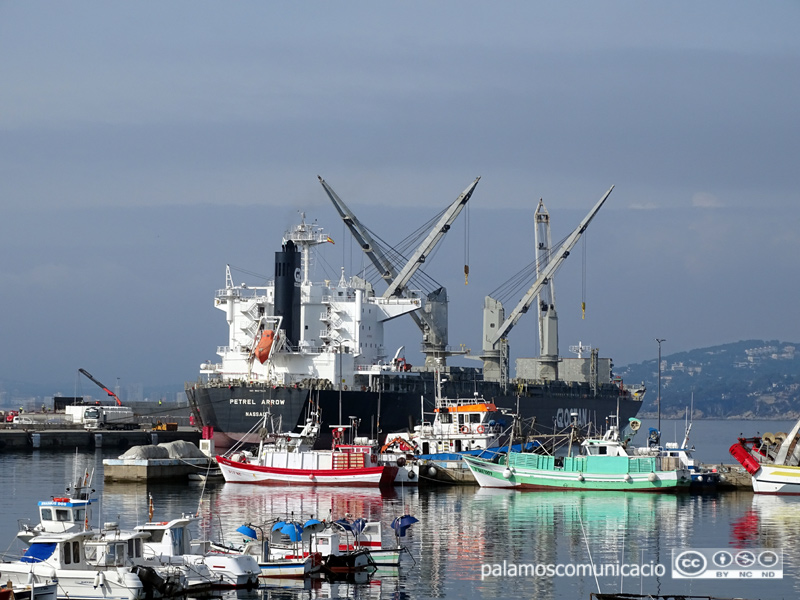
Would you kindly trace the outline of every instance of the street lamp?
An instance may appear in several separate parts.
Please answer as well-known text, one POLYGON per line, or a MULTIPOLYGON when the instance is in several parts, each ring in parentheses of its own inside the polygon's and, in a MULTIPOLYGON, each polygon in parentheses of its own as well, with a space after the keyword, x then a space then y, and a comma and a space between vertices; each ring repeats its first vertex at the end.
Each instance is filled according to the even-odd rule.
POLYGON ((667 340, 656 338, 655 340, 658 344, 658 377, 657 400, 658 422, 657 428, 658 428, 659 443, 660 443, 661 427, 661 413, 660 409, 661 403, 661 343, 667 340))
POLYGON ((342 425, 342 387, 343 383, 342 360, 342 340, 334 339, 330 340, 337 345, 338 361, 338 385, 339 397, 338 401, 339 407, 339 415, 338 425, 342 425))

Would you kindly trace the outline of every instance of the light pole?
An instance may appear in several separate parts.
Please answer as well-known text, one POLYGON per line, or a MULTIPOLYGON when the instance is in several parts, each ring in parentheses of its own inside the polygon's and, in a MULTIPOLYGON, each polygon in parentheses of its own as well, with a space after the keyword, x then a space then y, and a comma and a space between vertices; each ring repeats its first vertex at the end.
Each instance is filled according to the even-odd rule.
POLYGON ((657 338, 655 340, 658 344, 658 377, 657 400, 658 424, 657 426, 658 430, 659 442, 660 444, 661 414, 660 410, 661 398, 661 343, 667 340, 657 338))
POLYGON ((338 388, 339 396, 338 400, 339 416, 338 425, 342 425, 342 386, 343 382, 342 363, 342 341, 337 339, 331 339, 332 342, 336 343, 337 347, 338 359, 338 388))

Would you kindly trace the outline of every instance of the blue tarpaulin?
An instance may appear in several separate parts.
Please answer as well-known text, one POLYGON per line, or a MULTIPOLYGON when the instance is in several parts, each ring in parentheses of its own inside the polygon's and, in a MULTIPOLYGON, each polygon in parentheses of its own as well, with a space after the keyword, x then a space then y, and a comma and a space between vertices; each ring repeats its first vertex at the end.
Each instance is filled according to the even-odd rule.
POLYGON ((33 543, 21 558, 21 562, 32 563, 42 562, 52 556, 56 548, 57 544, 55 543, 33 543))

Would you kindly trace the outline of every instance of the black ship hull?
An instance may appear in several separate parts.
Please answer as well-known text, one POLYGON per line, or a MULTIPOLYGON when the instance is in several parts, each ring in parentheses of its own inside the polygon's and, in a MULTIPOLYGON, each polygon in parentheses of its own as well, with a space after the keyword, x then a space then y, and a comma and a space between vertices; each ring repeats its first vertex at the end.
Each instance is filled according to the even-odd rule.
MULTIPOLYGON (((280 418, 280 427, 284 432, 293 431, 304 424, 312 404, 319 408, 324 429, 319 444, 330 443, 330 427, 341 424, 349 424, 352 416, 360 419, 357 434, 381 441, 387 433, 409 430, 419 423, 423 402, 426 414, 432 412, 434 403, 433 377, 421 376, 413 378, 398 378, 394 381, 383 382, 383 391, 379 392, 365 387, 358 389, 317 389, 301 386, 273 386, 248 383, 235 384, 203 383, 188 385, 186 391, 190 404, 200 425, 213 427, 215 445, 226 449, 239 441, 257 442, 257 427, 268 411, 273 420, 280 418)), ((534 420, 534 428, 543 433, 558 431, 569 425, 574 414, 580 427, 593 423, 593 428, 604 429, 608 415, 619 415, 621 424, 637 414, 642 402, 616 384, 602 384, 591 388, 588 384, 568 383, 558 381, 514 387, 518 393, 503 392, 499 384, 490 382, 449 381, 442 391, 447 398, 472 397, 471 388, 478 387, 483 399, 508 412, 507 425, 511 423, 511 414, 519 410, 521 419, 534 420)))

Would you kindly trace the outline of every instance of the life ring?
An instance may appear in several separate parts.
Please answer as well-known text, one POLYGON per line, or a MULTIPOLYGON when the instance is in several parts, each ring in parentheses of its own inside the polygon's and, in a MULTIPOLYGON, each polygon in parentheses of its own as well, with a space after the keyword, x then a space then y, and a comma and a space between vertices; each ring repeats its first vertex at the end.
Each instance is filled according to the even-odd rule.
POLYGON ((468 434, 469 432, 469 428, 467 425, 463 425, 460 430, 461 433, 464 434, 468 434))
POLYGON ((485 429, 483 425, 479 425, 477 428, 477 433, 482 434, 485 432, 485 429))

